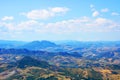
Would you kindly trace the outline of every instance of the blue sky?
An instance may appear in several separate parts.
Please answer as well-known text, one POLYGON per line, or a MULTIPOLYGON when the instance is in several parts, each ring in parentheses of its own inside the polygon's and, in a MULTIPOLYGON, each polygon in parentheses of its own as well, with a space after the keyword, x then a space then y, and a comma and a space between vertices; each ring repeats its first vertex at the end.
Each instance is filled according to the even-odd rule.
POLYGON ((24 41, 43 40, 71 40, 90 41, 111 41, 120 40, 120 4, 119 6, 120 0, 71 0, 2 0, 0 3, 0 39, 3 40, 20 40, 24 41))

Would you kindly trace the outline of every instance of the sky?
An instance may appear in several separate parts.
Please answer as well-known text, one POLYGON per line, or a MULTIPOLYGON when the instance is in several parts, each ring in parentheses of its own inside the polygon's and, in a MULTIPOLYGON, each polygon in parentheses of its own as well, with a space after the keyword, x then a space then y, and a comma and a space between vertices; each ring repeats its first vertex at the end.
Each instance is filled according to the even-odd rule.
POLYGON ((120 0, 1 0, 0 3, 0 40, 11 40, 24 41, 43 40, 70 40, 89 41, 116 41, 120 40, 120 4, 119 6, 120 0))

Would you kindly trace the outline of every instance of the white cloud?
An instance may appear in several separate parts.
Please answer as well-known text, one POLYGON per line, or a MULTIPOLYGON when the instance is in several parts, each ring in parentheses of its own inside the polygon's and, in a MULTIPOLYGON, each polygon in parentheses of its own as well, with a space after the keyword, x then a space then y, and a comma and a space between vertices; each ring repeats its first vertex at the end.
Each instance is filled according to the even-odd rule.
POLYGON ((92 4, 90 4, 90 8, 94 8, 94 5, 92 4))
POLYGON ((56 8, 49 8, 50 11, 54 13, 59 13, 68 11, 68 8, 58 7, 54 7, 56 8))
POLYGON ((95 11, 96 10, 94 5, 92 4, 90 4, 91 11, 95 11))
POLYGON ((14 30, 15 26, 14 28, 14 23, 8 22, 10 23, 6 22, 0 22, 0 26, 3 31, 9 31, 14 30))
POLYGON ((97 16, 101 14, 97 11, 99 10, 96 10, 94 5, 92 3, 90 6, 92 13, 93 18, 94 17, 98 17, 97 16))
POLYGON ((59 22, 45 24, 44 27, 46 29, 43 29, 47 31, 45 32, 56 33, 62 33, 60 34, 68 33, 72 33, 87 32, 105 32, 116 31, 120 30, 117 28, 120 28, 119 24, 115 22, 105 18, 101 18, 91 19, 87 17, 81 17, 83 18, 75 19, 67 20, 59 22))
POLYGON ((98 16, 100 13, 98 11, 94 11, 92 15, 94 17, 98 16))
POLYGON ((118 23, 108 19, 100 17, 98 18, 82 17, 81 18, 75 19, 65 20, 57 22, 51 23, 43 23, 33 20, 23 21, 17 24, 18 23, 10 23, 4 22, 0 22, 0 28, 2 31, 3 32, 10 32, 15 34, 16 32, 16 34, 21 33, 26 33, 28 32, 40 34, 44 34, 48 33, 47 34, 51 33, 58 34, 73 33, 88 32, 107 32, 116 31, 120 31, 120 23, 118 23))
POLYGON ((103 18, 98 18, 94 21, 98 24, 105 24, 111 22, 110 20, 103 18))
POLYGON ((103 8, 105 9, 101 9, 101 12, 108 12, 110 10, 107 8, 103 8))
POLYGON ((116 12, 112 12, 111 15, 114 16, 120 16, 120 14, 116 12))
POLYGON ((64 7, 53 7, 55 8, 51 8, 39 10, 33 10, 27 13, 22 13, 23 16, 24 14, 27 18, 32 19, 46 19, 57 16, 61 15, 67 12, 69 9, 64 7))
POLYGON ((96 17, 100 15, 102 15, 101 13, 103 13, 103 12, 108 12, 109 10, 108 8, 103 8, 104 9, 98 10, 95 7, 92 3, 90 6, 92 12, 92 15, 93 17, 96 17), (102 12, 100 13, 100 12, 102 12))
POLYGON ((1 19, 3 20, 1 21, 12 20, 15 18, 13 16, 5 16, 1 19))
POLYGON ((20 24, 15 25, 18 27, 16 29, 21 31, 22 30, 28 30, 26 31, 34 30, 35 27, 40 25, 39 24, 37 21, 33 20, 27 20, 29 21, 25 21, 18 23, 20 24))

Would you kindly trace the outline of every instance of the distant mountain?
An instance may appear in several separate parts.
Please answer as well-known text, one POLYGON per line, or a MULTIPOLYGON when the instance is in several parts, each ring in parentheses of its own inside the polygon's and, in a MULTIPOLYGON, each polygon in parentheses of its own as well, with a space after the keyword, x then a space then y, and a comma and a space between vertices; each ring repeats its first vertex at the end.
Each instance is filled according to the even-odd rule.
POLYGON ((16 41, 4 40, 0 40, 0 48, 7 48, 5 49, 11 48, 15 48, 22 45, 26 44, 28 42, 20 41, 16 41))
POLYGON ((83 42, 79 41, 73 40, 61 40, 59 41, 54 41, 56 44, 61 45, 78 45, 83 42))
POLYGON ((58 46, 54 43, 49 41, 44 40, 42 41, 33 41, 24 45, 18 48, 23 48, 31 50, 37 50, 49 47, 54 47, 58 46))
POLYGON ((55 41, 56 44, 61 45, 65 45, 75 47, 84 48, 97 47, 111 47, 120 46, 120 41, 83 41, 69 40, 63 40, 61 41, 55 41))

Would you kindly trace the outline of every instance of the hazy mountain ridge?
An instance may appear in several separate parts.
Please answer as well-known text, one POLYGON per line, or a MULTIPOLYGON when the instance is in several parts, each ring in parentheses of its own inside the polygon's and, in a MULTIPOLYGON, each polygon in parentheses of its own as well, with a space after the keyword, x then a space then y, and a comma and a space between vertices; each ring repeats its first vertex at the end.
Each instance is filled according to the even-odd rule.
POLYGON ((22 45, 26 44, 28 42, 22 41, 14 41, 4 40, 0 40, 0 48, 4 48, 8 49, 11 48, 15 48, 22 45))
POLYGON ((31 50, 37 50, 49 47, 54 47, 58 46, 54 43, 49 41, 42 40, 44 41, 33 41, 26 44, 22 46, 18 47, 19 48, 23 48, 31 50))
POLYGON ((94 47, 105 47, 105 46, 109 47, 120 46, 120 41, 72 41, 68 40, 62 41, 46 41, 48 40, 34 41, 29 42, 21 41, 14 41, 4 40, 0 40, 0 49, 2 45, 5 46, 1 48, 7 48, 6 44, 7 45, 16 45, 15 47, 14 46, 9 47, 11 46, 8 47, 11 48, 16 48, 16 47, 21 48, 29 48, 30 46, 30 49, 37 47, 39 47, 37 49, 41 48, 54 47, 67 46, 71 46, 75 47, 84 48, 84 47, 88 48, 93 46, 94 47))

